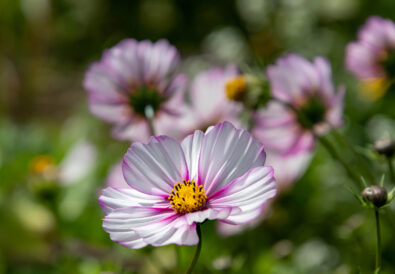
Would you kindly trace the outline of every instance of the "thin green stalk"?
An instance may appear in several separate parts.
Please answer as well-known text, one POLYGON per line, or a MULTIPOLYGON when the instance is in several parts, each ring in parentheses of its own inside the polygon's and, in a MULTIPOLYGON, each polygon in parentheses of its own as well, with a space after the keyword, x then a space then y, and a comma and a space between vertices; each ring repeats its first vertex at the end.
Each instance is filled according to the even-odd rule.
POLYGON ((200 224, 198 223, 197 222, 196 227, 199 240, 194 257, 189 268, 188 269, 187 274, 191 274, 195 267, 195 266, 197 263, 200 253, 202 244, 202 240, 200 224))
POLYGON ((361 157, 359 153, 355 150, 354 146, 350 143, 348 139, 338 132, 337 128, 336 130, 331 124, 331 131, 335 137, 338 141, 343 143, 346 147, 348 147, 354 156, 358 164, 363 167, 366 171, 366 175, 368 175, 369 179, 369 180, 373 185, 375 182, 375 178, 373 174, 371 172, 372 169, 368 167, 364 161, 361 157))
POLYGON ((151 136, 155 136, 156 134, 153 123, 154 113, 155 115, 153 107, 151 105, 147 105, 144 110, 145 116, 146 117, 149 128, 150 134, 151 136))
POLYGON ((375 274, 379 274, 381 269, 381 237, 380 224, 379 213, 379 209, 375 208, 374 210, 375 210, 376 227, 377 237, 376 256, 376 263, 375 274))
POLYGON ((338 153, 331 143, 323 137, 316 136, 321 143, 331 155, 332 157, 340 163, 341 163, 344 168, 348 174, 350 178, 354 180, 356 183, 358 185, 363 188, 363 184, 364 185, 360 178, 349 166, 344 160, 338 153))
POLYGON ((392 162, 392 158, 388 157, 387 156, 388 167, 390 175, 390 176, 392 183, 395 183, 395 175, 393 166, 392 162))

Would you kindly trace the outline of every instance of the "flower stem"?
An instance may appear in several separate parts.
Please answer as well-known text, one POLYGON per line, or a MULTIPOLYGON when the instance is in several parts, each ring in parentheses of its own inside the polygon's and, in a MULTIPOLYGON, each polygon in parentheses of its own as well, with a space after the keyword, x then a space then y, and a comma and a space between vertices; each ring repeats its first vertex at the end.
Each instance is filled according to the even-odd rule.
POLYGON ((191 274, 194 269, 199 257, 201 249, 202 241, 201 231, 200 224, 198 223, 196 223, 196 227, 199 240, 194 257, 190 266, 188 269, 187 274, 191 274))
POLYGON ((348 174, 350 178, 354 180, 356 183, 358 185, 362 187, 365 186, 359 177, 349 166, 338 153, 331 143, 324 137, 321 137, 317 136, 318 139, 321 143, 331 155, 332 157, 340 163, 341 163, 344 168, 348 174))
POLYGON ((388 167, 390 175, 390 176, 392 183, 395 183, 395 175, 393 166, 392 162, 392 158, 388 157, 387 156, 388 167))
POLYGON ((151 136, 155 136, 156 134, 153 123, 153 119, 155 114, 154 111, 153 107, 151 105, 147 105, 144 110, 145 116, 146 117, 149 128, 150 134, 151 136))
POLYGON ((376 226, 377 238, 376 257, 376 263, 375 274, 379 274, 381 269, 381 237, 380 224, 379 213, 379 209, 377 208, 374 209, 375 211, 376 226))
POLYGON ((353 144, 351 144, 349 140, 343 135, 339 133, 337 129, 331 125, 331 131, 335 138, 344 145, 348 148, 349 148, 351 152, 354 156, 356 160, 356 161, 359 165, 361 167, 365 170, 366 170, 366 174, 369 178, 369 181, 373 184, 375 183, 375 179, 373 174, 371 172, 371 168, 368 167, 360 155, 356 150, 353 144))

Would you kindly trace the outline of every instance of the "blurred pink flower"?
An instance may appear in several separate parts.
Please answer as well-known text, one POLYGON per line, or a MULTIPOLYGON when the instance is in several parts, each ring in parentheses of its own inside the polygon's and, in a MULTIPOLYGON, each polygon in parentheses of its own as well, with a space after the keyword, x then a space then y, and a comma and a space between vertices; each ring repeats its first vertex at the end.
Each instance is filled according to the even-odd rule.
POLYGON ((210 126, 225 121, 231 122, 238 127, 241 126, 239 118, 242 108, 242 103, 231 100, 226 97, 226 85, 228 81, 239 75, 237 68, 233 65, 229 65, 224 68, 213 68, 199 73, 194 79, 191 85, 190 92, 191 109, 184 118, 184 125, 191 132, 196 129, 205 129, 210 126))
POLYGON ((358 40, 349 44, 346 49, 345 64, 349 71, 362 81, 362 90, 368 99, 376 99, 382 96, 390 85, 389 80, 395 76, 395 25, 393 21, 376 16, 371 16, 366 22, 359 31, 358 36, 358 40))
POLYGON ((262 145, 245 130, 234 128, 232 124, 225 122, 209 128, 205 133, 198 130, 184 139, 181 143, 167 136, 151 137, 149 144, 133 143, 124 157, 123 170, 126 181, 130 187, 126 189, 109 187, 104 190, 99 200, 106 215, 103 226, 113 240, 129 248, 140 248, 149 244, 156 246, 171 244, 192 245, 199 243, 195 224, 214 219, 231 224, 244 224, 252 221, 259 216, 265 203, 276 194, 276 185, 271 167, 264 166, 266 156, 262 145))
POLYGON ((276 64, 267 68, 267 75, 270 83, 272 95, 275 99, 270 102, 266 108, 256 113, 254 117, 255 125, 252 132, 265 146, 270 164, 277 167, 276 171, 280 185, 285 185, 301 176, 310 161, 315 142, 315 135, 325 134, 332 127, 338 127, 342 125, 343 104, 345 91, 341 87, 336 93, 332 83, 330 65, 326 59, 318 56, 312 63, 297 55, 291 54, 277 60, 276 64))
MULTIPOLYGON (((360 79, 385 77, 388 73, 386 65, 392 65, 392 70, 395 70, 395 63, 394 56, 389 55, 394 55, 395 45, 395 25, 393 21, 376 16, 373 16, 368 19, 363 27, 359 30, 358 37, 358 41, 350 43, 347 47, 345 60, 347 68, 360 79)), ((392 71, 393 75, 395 71, 392 71)))
POLYGON ((89 95, 89 106, 92 113, 104 121, 114 124, 113 134, 117 139, 126 140, 146 140, 150 135, 149 125, 145 117, 148 105, 153 108, 155 116, 153 123, 157 133, 170 135, 176 137, 179 131, 175 119, 181 117, 184 105, 184 92, 186 85, 186 77, 181 74, 176 74, 180 59, 177 49, 164 40, 153 43, 149 41, 143 41, 139 42, 133 39, 125 39, 112 48, 105 51, 100 61, 92 64, 86 73, 83 84, 89 95))

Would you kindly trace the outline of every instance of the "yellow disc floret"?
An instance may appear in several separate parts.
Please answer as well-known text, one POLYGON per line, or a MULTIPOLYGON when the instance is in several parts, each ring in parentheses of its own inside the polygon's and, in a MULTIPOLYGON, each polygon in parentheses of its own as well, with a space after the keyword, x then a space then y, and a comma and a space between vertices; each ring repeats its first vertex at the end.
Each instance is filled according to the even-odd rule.
POLYGON ((170 192, 172 193, 168 198, 174 210, 178 213, 188 213, 196 211, 204 207, 206 202, 207 196, 205 195, 205 191, 201 185, 199 187, 194 180, 190 181, 183 180, 183 183, 176 183, 173 190, 170 192))
POLYGON ((54 166, 54 160, 51 156, 47 155, 42 155, 35 157, 30 163, 30 168, 33 173, 40 174, 42 174, 50 169, 54 166))
POLYGON ((225 87, 226 97, 231 100, 238 101, 243 101, 245 96, 247 84, 244 76, 237 76, 232 78, 226 83, 225 87))
POLYGON ((391 82, 385 78, 384 77, 380 77, 378 78, 369 78, 362 80, 361 84, 361 88, 362 94, 364 98, 370 101, 373 101, 378 99, 382 97, 390 86, 391 82))

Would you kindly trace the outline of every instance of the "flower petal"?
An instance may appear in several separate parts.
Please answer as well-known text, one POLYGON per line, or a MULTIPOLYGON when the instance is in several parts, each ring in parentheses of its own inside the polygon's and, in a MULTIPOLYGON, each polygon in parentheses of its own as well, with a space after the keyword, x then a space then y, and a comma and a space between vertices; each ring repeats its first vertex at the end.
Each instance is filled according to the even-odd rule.
POLYGON ((112 103, 106 102, 108 103, 97 102, 93 100, 90 97, 89 102, 89 108, 92 114, 93 114, 97 117, 107 122, 112 123, 118 123, 120 124, 125 123, 130 120, 130 115, 131 111, 129 106, 125 104, 121 103, 112 103))
POLYGON ((128 186, 128 188, 119 189, 111 187, 107 187, 102 191, 102 195, 98 198, 104 212, 109 213, 116 209, 127 207, 136 206, 150 207, 163 208, 169 208, 170 205, 167 199, 163 197, 146 194, 133 189, 128 186))
POLYGON ((90 96, 95 96, 96 100, 102 102, 108 100, 113 101, 118 101, 124 99, 126 99, 125 95, 127 91, 125 88, 111 72, 108 66, 100 62, 94 62, 87 71, 84 79, 83 84, 84 88, 88 91, 90 96))
POLYGON ((185 138, 184 139, 181 144, 183 149, 187 164, 189 172, 189 180, 193 180, 197 181, 200 154, 202 142, 204 138, 204 134, 201 130, 196 130, 195 133, 190 135, 185 138))
POLYGON ((129 189, 130 187, 126 182, 123 175, 122 166, 122 161, 120 161, 118 162, 112 166, 107 177, 106 181, 106 185, 109 187, 115 188, 118 189, 122 189, 126 188, 129 189))
POLYGON ((332 126, 336 127, 340 127, 343 123, 344 122, 343 117, 344 105, 345 89, 342 85, 338 90, 336 94, 333 98, 332 107, 327 114, 327 120, 332 126))
POLYGON ((149 131, 149 126, 147 122, 143 119, 141 119, 138 117, 129 117, 129 119, 125 122, 120 124, 116 124, 113 128, 111 133, 115 138, 120 140, 139 141, 143 141, 148 139, 148 136, 150 136, 149 131))
POLYGON ((265 162, 265 153, 262 144, 251 136, 246 130, 240 129, 236 129, 230 122, 223 122, 209 129, 206 133, 202 142, 201 152, 199 160, 199 184, 203 184, 207 197, 224 187, 233 180, 241 176, 246 172, 251 169, 258 166, 263 166, 265 162))
POLYGON ((227 218, 232 212, 241 210, 237 207, 221 207, 223 208, 217 207, 219 208, 208 208, 194 212, 186 214, 184 216, 188 225, 190 225, 194 223, 201 223, 206 220, 223 219, 227 218))
POLYGON ((198 243, 198 238, 195 227, 195 224, 190 225, 186 224, 185 220, 182 215, 178 215, 171 209, 166 209, 142 207, 130 207, 118 209, 112 212, 104 219, 103 226, 113 240, 115 239, 130 240, 131 234, 126 232, 131 231, 135 232, 134 237, 136 234, 146 243, 154 246, 158 246, 170 244, 187 245, 193 245, 198 243))
POLYGON ((168 196, 175 183, 179 182, 188 177, 188 173, 186 161, 180 144, 173 138, 166 136, 160 136, 156 137, 151 137, 148 144, 138 143, 133 143, 125 155, 123 162, 123 171, 126 181, 131 187, 148 194, 168 196))
POLYGON ((314 59, 314 65, 317 71, 319 78, 319 87, 317 90, 325 96, 324 98, 331 98, 333 97, 335 92, 334 89, 332 81, 331 82, 332 77, 331 68, 329 62, 326 58, 318 57, 314 59))
POLYGON ((242 104, 229 100, 225 95, 225 86, 227 81, 239 74, 235 65, 230 65, 225 68, 216 67, 198 74, 192 82, 190 92, 191 102, 194 112, 196 118, 195 122, 191 128, 202 128, 225 120, 235 122, 239 121, 238 117, 242 108, 242 104))
POLYGON ((233 224, 243 224, 249 222, 258 217, 262 210, 263 205, 265 204, 267 200, 275 196, 276 192, 276 183, 274 177, 274 170, 270 167, 256 167, 245 174, 241 177, 234 180, 223 189, 216 193, 211 197, 207 198, 209 199, 208 206, 212 208, 230 206, 239 207, 241 211, 233 211, 228 217, 221 220, 221 221, 233 224))
POLYGON ((289 186, 293 182, 297 180, 303 175, 310 163, 313 153, 307 151, 292 155, 286 155, 266 150, 267 156, 267 165, 272 166, 275 172, 275 177, 279 190, 282 190, 289 186))
POLYGON ((253 135, 255 136, 269 149, 282 152, 286 152, 292 149, 292 147, 296 142, 301 134, 302 130, 294 114, 280 103, 271 102, 266 109, 262 109, 254 115, 255 126, 252 131, 253 135))

